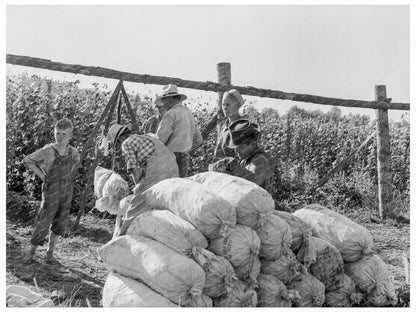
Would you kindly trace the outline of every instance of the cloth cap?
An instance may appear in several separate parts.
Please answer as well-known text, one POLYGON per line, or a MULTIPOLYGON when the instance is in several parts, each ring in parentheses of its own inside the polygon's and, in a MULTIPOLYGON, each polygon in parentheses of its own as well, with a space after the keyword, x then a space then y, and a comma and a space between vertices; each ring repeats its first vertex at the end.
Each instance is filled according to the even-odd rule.
POLYGON ((224 93, 223 98, 223 102, 228 98, 232 101, 237 102, 240 108, 244 103, 245 102, 244 100, 240 93, 235 89, 232 89, 224 93))
POLYGON ((113 124, 108 131, 107 135, 107 139, 114 145, 120 135, 126 130, 130 130, 130 127, 127 125, 113 124))

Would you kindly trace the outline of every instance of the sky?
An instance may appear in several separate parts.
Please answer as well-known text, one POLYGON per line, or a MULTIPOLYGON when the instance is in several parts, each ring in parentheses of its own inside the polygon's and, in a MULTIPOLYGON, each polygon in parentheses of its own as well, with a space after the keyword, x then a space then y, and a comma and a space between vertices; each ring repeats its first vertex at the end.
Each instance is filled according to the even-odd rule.
MULTIPOLYGON (((104 67, 133 73, 172 77, 190 80, 218 82, 216 64, 222 62, 231 62, 232 84, 238 86, 252 86, 260 88, 330 97, 371 101, 375 99, 375 85, 386 84, 387 94, 395 102, 410 103, 410 5, 185 5, 8 5, 6 7, 6 53, 44 58, 65 63, 104 67)), ((308 109, 330 110, 330 106, 245 96, 246 100, 260 110, 264 107, 272 107, 283 113, 295 105, 308 109)), ((46 71, 11 65, 6 65, 7 72, 27 71, 62 79, 73 80, 80 79, 87 87, 93 82, 106 83, 113 89, 118 81, 46 71)), ((162 86, 125 83, 127 90, 151 95, 160 94, 162 86)), ((205 101, 216 105, 217 95, 212 92, 184 89, 180 89, 191 99, 201 97, 205 101)), ((373 109, 346 109, 344 113, 360 113, 375 117, 373 109)), ((405 112, 390 110, 389 117, 397 120, 405 112)))

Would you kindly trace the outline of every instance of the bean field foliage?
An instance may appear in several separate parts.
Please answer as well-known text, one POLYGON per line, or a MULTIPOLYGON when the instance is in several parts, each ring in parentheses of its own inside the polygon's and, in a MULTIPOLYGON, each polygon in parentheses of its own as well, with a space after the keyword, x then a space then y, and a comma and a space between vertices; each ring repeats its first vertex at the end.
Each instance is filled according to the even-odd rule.
MULTIPOLYGON (((340 109, 335 107, 325 113, 319 110, 310 111, 294 107, 284 115, 280 114, 277 109, 269 108, 259 112, 253 103, 247 103, 244 108, 244 114, 259 125, 262 130, 261 143, 274 160, 273 195, 278 209, 292 211, 306 204, 319 203, 339 211, 361 208, 377 211, 377 146, 376 137, 372 138, 345 166, 322 186, 310 193, 310 188, 329 172, 332 168, 349 155, 376 130, 376 124, 368 116, 357 114, 342 115, 340 109)), ((113 91, 94 83, 89 89, 81 89, 78 82, 58 82, 36 76, 22 75, 17 76, 7 75, 6 107, 7 119, 6 129, 7 165, 7 187, 9 191, 40 198, 40 181, 21 164, 21 160, 27 155, 53 141, 53 126, 58 119, 65 117, 70 118, 75 126, 71 145, 82 151, 105 107, 113 91)), ((390 122, 391 161, 393 182, 394 206, 399 214, 409 211, 410 149, 410 132, 409 115, 407 111, 398 122, 390 122)), ((84 160, 77 176, 74 197, 73 210, 77 211, 80 201, 80 193, 88 182, 88 178, 92 173, 92 167, 97 157, 97 164, 107 167, 111 166, 111 155, 105 155, 98 149, 92 147, 84 160)), ((213 153, 216 137, 216 131, 212 131, 201 147, 194 151, 191 161, 190 174, 206 171, 209 163, 213 161, 213 153)), ((155 113, 151 99, 136 93, 129 93, 129 100, 139 124, 139 130, 143 131, 147 119, 155 113)), ((216 112, 217 108, 198 99, 191 99, 185 102, 193 110, 200 129, 204 129, 216 112)), ((120 123, 129 123, 130 119, 125 104, 122 107, 120 123)), ((87 194, 86 209, 94 207, 93 188, 87 194)), ((93 145, 98 145, 100 136, 105 135, 100 131, 93 145)), ((116 121, 116 112, 112 120, 116 121)))

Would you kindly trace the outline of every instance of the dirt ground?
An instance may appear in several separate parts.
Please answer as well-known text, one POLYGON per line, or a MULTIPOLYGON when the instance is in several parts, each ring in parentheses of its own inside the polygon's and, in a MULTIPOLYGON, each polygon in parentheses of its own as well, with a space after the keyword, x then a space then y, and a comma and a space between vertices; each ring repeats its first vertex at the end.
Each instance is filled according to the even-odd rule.
MULTIPOLYGON (((55 305, 61 307, 101 307, 101 294, 108 272, 104 265, 98 256, 97 249, 111 239, 115 219, 104 218, 93 213, 88 213, 83 216, 77 231, 60 240, 56 248, 56 257, 59 262, 59 265, 48 265, 43 259, 46 249, 46 244, 38 249, 32 264, 26 265, 22 263, 21 259, 29 246, 29 241, 31 236, 33 220, 30 215, 38 203, 15 198, 7 204, 6 239, 7 265, 6 280, 7 285, 15 284, 24 285, 54 301, 55 305)), ((372 223, 366 214, 357 212, 347 216, 364 226, 371 232, 374 242, 374 249, 377 253, 388 266, 389 274, 393 278, 399 298, 398 306, 409 306, 408 286, 405 285, 405 277, 402 254, 410 249, 410 225, 387 220, 380 223, 372 223)), ((71 216, 71 225, 74 221, 76 216, 71 216)))

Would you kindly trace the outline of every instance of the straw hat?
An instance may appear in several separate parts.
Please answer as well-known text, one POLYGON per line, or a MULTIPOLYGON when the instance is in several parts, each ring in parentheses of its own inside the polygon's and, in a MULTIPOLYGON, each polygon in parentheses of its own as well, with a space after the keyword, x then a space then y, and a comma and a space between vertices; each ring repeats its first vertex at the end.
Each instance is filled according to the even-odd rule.
POLYGON ((170 85, 167 85, 162 88, 163 91, 162 95, 156 98, 155 103, 157 105, 163 105, 162 99, 165 98, 171 97, 178 96, 180 97, 180 101, 183 101, 188 98, 187 97, 186 95, 178 93, 178 88, 177 86, 173 84, 168 84, 170 85))

